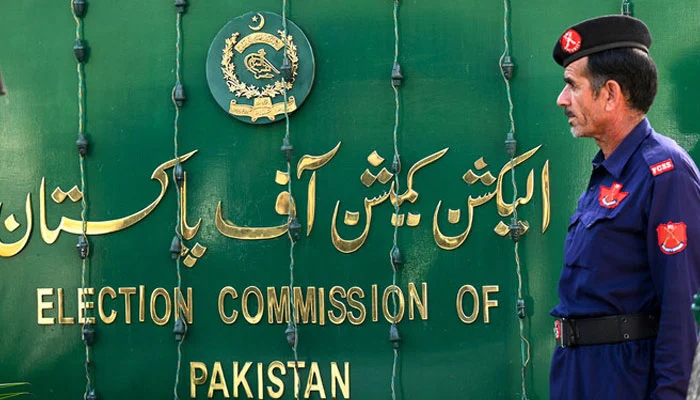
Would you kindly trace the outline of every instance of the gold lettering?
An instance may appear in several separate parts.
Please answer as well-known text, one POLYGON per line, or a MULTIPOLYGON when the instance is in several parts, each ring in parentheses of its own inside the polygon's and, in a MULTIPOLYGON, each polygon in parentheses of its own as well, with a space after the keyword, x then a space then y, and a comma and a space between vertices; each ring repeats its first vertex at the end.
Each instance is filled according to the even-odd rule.
POLYGON ((280 297, 278 302, 276 292, 276 288, 272 287, 267 287, 268 315, 268 323, 273 325, 273 317, 277 324, 281 324, 283 321, 287 323, 290 319, 290 310, 289 287, 285 286, 280 289, 280 297))
POLYGON ((421 285, 422 291, 422 301, 419 296, 415 285, 412 281, 408 284, 409 296, 409 320, 414 320, 414 307, 417 307, 419 313, 422 320, 428 320, 428 292, 427 283, 423 282, 421 285))
POLYGON ((78 298, 78 323, 82 325, 87 323, 95 324, 95 317, 85 317, 85 310, 94 308, 94 302, 87 301, 87 296, 91 296, 94 295, 94 288, 77 288, 78 298))
POLYGON ((346 297, 345 289, 339 286, 333 286, 329 291, 329 301, 333 307, 340 311, 340 316, 336 316, 330 309, 328 312, 328 317, 330 321, 334 324, 338 325, 343 323, 346 317, 347 310, 345 304, 335 298, 336 293, 341 295, 342 299, 346 297))
POLYGON ((325 326, 325 317, 326 319, 325 310, 325 289, 323 288, 318 288, 318 292, 319 310, 318 314, 319 316, 319 325, 321 326, 325 326))
POLYGON ((353 294, 360 298, 364 298, 365 296, 364 292, 361 288, 357 287, 351 287, 347 292, 347 298, 348 306, 358 311, 360 315, 356 316, 350 310, 347 314, 348 321, 353 325, 361 325, 365 321, 367 313, 364 304, 357 300, 353 298, 353 294))
POLYGON ((316 310, 316 287, 307 287, 307 296, 305 302, 304 300, 302 291, 300 287, 294 287, 294 292, 295 322, 299 323, 300 317, 304 324, 308 324, 310 318, 312 323, 317 323, 316 310))
MULTIPOLYGON (((253 362, 246 362, 240 372, 238 362, 233 362, 233 366, 234 370, 233 375, 233 398, 239 398, 239 394, 238 387, 242 384, 248 398, 254 398, 246 378, 247 373, 253 362)), ((262 294, 260 292, 260 299, 262 298, 262 294)), ((245 297, 245 290, 244 295, 245 297)))
POLYGON ((279 361, 273 361, 268 367, 268 378, 270 381, 270 383, 277 386, 278 390, 273 390, 272 386, 267 385, 267 393, 271 399, 280 399, 284 393, 284 386, 283 382, 279 377, 274 374, 274 369, 279 369, 281 375, 286 375, 286 371, 285 367, 283 363, 279 361))
POLYGON ((64 305, 63 288, 57 288, 58 306, 57 304, 58 312, 58 324, 74 324, 76 320, 72 317, 64 317, 64 305))
POLYGON ((262 318, 264 310, 263 297, 262 293, 258 287, 252 286, 248 286, 244 291, 242 295, 242 311, 246 321, 252 324, 258 324, 262 318), (252 293, 257 299, 257 311, 254 317, 249 313, 248 306, 248 298, 252 293))
POLYGON ((121 287, 117 289, 119 294, 124 295, 125 309, 125 324, 131 324, 131 298, 130 296, 136 293, 136 287, 123 287, 125 288, 121 287))
POLYGON ((54 296, 54 288, 37 288, 37 323, 40 325, 51 325, 55 324, 55 318, 51 317, 44 317, 43 310, 49 310, 54 308, 54 302, 45 302, 43 298, 46 296, 54 296))
POLYGON ((144 323, 145 319, 145 285, 140 285, 139 288, 139 321, 144 323))
POLYGON ((101 321, 106 324, 111 324, 116 320, 117 314, 115 310, 111 310, 111 311, 108 317, 104 311, 104 299, 105 295, 109 295, 112 299, 116 299, 117 295, 114 289, 108 286, 101 289, 98 295, 98 311, 101 321))
POLYGON ((289 368, 293 368, 294 374, 294 398, 297 399, 299 398, 300 377, 299 379, 298 369, 302 369, 305 368, 305 361, 288 361, 287 366, 289 368))
POLYGON ((226 315, 224 310, 225 296, 227 295, 231 296, 232 299, 236 299, 238 296, 236 291, 232 286, 227 286, 222 289, 218 297, 218 308, 220 317, 223 322, 228 325, 233 324, 236 320, 238 315, 238 311, 233 310, 230 317, 226 315))
POLYGON ((401 321, 403 317, 405 308, 405 303, 404 296, 402 290, 398 286, 394 285, 389 285, 384 291, 382 300, 382 304, 384 316, 387 321, 391 323, 397 323, 401 321), (394 304, 395 311, 395 315, 392 315, 389 310, 389 296, 392 295, 392 301, 394 304), (398 302, 395 300, 398 299, 398 302))
POLYGON ((487 285, 482 287, 482 293, 484 304, 484 323, 486 324, 490 323, 489 308, 498 306, 498 300, 489 300, 489 293, 495 293, 499 292, 499 285, 487 285))
MULTIPOLYGON (((157 288, 152 292, 150 300, 150 312, 152 320, 158 325, 162 326, 166 324, 170 318, 172 310, 172 304, 170 296, 167 291, 163 288, 157 288), (156 306, 156 302, 158 297, 163 297, 165 304, 165 314, 160 318, 157 314, 156 306)), ((134 294, 135 292, 135 288, 131 288, 134 290, 134 294)))
POLYGON ((196 386, 204 384, 207 380, 208 374, 207 368, 205 364, 201 362, 190 362, 190 398, 196 398, 196 386), (202 375, 198 377, 197 374, 197 370, 201 371, 202 375))
POLYGON ((350 399, 350 362, 344 362, 344 371, 342 377, 339 369, 337 364, 335 362, 331 362, 331 378, 332 382, 331 391, 331 395, 333 399, 337 399, 337 387, 340 387, 342 394, 343 398, 350 399))
POLYGON ((216 390, 220 390, 225 398, 229 398, 230 396, 226 382, 223 372, 222 366, 220 362, 216 361, 213 366, 212 375, 208 391, 208 398, 213 398, 214 392, 216 390))
POLYGON ((372 322, 378 322, 378 285, 374 283, 371 287, 372 295, 372 322))
POLYGON ((325 399, 326 397, 325 388, 323 387, 323 383, 317 362, 312 362, 310 366, 310 370, 304 395, 304 398, 309 398, 312 391, 318 392, 321 399, 325 399))
POLYGON ((178 306, 175 309, 175 314, 176 318, 181 318, 180 313, 181 309, 185 319, 189 325, 193 324, 193 289, 190 287, 187 288, 187 299, 186 303, 182 294, 181 289, 176 287, 174 290, 175 302, 178 306))
POLYGON ((260 362, 258 362, 257 365, 258 388, 258 399, 261 400, 263 399, 263 364, 260 362))
POLYGON ((478 294, 475 288, 471 285, 463 285, 459 290, 456 299, 456 306, 458 315, 461 321, 466 324, 471 324, 477 320, 479 312, 479 301, 478 294), (473 300, 473 310, 472 315, 468 316, 464 313, 463 304, 463 298, 466 293, 471 293, 473 300))

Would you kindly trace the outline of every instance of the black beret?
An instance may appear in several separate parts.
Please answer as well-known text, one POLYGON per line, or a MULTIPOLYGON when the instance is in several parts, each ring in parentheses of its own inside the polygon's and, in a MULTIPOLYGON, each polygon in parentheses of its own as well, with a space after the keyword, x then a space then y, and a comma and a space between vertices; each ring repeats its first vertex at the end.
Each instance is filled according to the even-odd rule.
POLYGON ((648 53, 652 40, 648 27, 641 21, 635 18, 621 15, 610 15, 583 21, 567 29, 559 38, 555 44, 553 51, 553 58, 559 64, 565 67, 572 62, 591 54, 614 48, 638 48, 648 53))

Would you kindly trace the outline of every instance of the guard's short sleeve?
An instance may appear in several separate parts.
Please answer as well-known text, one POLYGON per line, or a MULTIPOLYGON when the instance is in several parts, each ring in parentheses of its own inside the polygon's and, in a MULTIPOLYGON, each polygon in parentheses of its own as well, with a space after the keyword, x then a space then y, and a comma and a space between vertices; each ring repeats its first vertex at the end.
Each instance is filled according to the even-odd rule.
POLYGON ((675 400, 685 400, 695 348, 697 344, 697 330, 691 309, 692 297, 699 287, 700 251, 700 180, 697 169, 686 153, 673 158, 674 169, 649 178, 653 180, 648 207, 647 247, 651 274, 661 311, 659 331, 655 344, 654 369, 656 388, 652 395, 652 399, 675 400))

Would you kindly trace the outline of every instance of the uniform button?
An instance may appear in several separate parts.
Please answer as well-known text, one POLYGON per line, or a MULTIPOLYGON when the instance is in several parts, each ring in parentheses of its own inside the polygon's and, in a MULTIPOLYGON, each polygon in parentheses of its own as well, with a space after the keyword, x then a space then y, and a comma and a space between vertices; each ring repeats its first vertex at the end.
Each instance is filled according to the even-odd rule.
POLYGON ((588 190, 589 192, 593 192, 594 191, 594 187, 590 187, 588 190))

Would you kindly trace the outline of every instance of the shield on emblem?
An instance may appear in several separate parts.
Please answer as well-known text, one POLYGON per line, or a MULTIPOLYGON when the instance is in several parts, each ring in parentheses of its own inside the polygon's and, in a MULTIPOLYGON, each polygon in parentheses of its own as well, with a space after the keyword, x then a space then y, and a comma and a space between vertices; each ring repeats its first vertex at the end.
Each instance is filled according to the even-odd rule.
POLYGON ((669 221, 668 223, 660 224, 657 228, 658 244, 662 252, 666 254, 675 254, 684 250, 687 246, 687 240, 686 225, 682 222, 675 223, 669 221))

